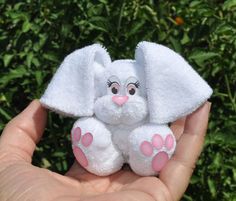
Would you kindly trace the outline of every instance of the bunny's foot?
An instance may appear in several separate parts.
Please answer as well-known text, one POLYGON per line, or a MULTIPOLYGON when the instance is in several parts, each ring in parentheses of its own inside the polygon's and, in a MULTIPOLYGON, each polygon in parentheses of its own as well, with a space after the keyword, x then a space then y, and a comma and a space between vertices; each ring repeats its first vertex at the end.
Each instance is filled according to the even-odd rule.
POLYGON ((175 138, 172 132, 168 126, 149 124, 151 125, 146 125, 138 128, 133 131, 130 135, 129 142, 129 163, 134 172, 140 175, 144 176, 157 175, 165 165, 168 161, 174 152, 176 144, 175 138))
POLYGON ((111 174, 119 170, 122 166, 124 162, 122 155, 119 151, 114 145, 111 139, 111 134, 109 130, 105 126, 103 123, 94 118, 82 118, 75 122, 71 134, 73 152, 77 160, 80 164, 82 166, 90 172, 100 176, 103 176, 111 174))

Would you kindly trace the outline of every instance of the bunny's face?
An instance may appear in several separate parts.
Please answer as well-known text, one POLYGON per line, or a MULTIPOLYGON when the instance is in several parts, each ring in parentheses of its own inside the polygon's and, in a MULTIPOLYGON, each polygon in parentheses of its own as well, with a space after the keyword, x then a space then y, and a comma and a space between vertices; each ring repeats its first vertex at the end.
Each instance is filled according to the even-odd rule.
POLYGON ((148 113, 146 96, 145 89, 145 82, 144 77, 143 68, 134 61, 130 60, 117 60, 110 65, 105 72, 100 75, 100 87, 104 90, 100 97, 97 98, 95 102, 94 109, 95 115, 101 120, 106 123, 115 125, 120 124, 125 124, 129 125, 134 124, 143 120, 146 118, 148 113))

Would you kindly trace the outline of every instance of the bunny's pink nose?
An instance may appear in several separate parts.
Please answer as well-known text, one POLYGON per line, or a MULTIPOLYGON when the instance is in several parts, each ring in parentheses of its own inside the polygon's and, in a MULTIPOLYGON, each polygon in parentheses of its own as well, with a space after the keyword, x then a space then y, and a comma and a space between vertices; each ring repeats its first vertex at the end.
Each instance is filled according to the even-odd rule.
POLYGON ((121 106, 125 103, 126 103, 129 97, 127 96, 113 96, 112 99, 113 102, 120 106, 121 106))

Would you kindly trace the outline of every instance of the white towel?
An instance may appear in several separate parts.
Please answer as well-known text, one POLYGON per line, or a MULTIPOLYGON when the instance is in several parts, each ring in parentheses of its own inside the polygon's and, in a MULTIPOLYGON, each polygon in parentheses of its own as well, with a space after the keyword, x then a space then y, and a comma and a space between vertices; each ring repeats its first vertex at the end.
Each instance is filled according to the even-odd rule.
POLYGON ((111 63, 110 57, 106 51, 100 44, 95 44, 75 51, 67 56, 62 63, 56 72, 53 78, 49 84, 45 92, 41 98, 40 101, 44 106, 61 114, 68 116, 93 116, 93 111, 95 94, 94 79, 94 65, 106 67, 111 63))
POLYGON ((164 46, 149 42, 140 42, 137 47, 135 54, 135 59, 139 64, 144 66, 146 75, 146 84, 148 100, 148 104, 150 113, 150 122, 160 124, 172 122, 177 119, 191 113, 204 103, 212 94, 212 90, 209 86, 185 60, 178 54, 172 50, 164 46))

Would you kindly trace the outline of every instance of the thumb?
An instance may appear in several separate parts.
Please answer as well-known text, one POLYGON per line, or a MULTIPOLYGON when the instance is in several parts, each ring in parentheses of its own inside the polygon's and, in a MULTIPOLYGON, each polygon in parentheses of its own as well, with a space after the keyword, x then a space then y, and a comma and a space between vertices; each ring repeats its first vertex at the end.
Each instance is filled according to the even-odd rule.
POLYGON ((37 143, 40 139, 44 130, 46 122, 46 118, 47 114, 46 109, 44 109, 38 100, 33 100, 26 109, 10 121, 6 126, 1 136, 0 141, 0 151, 2 151, 13 157, 19 158, 28 162, 30 162, 37 143))

